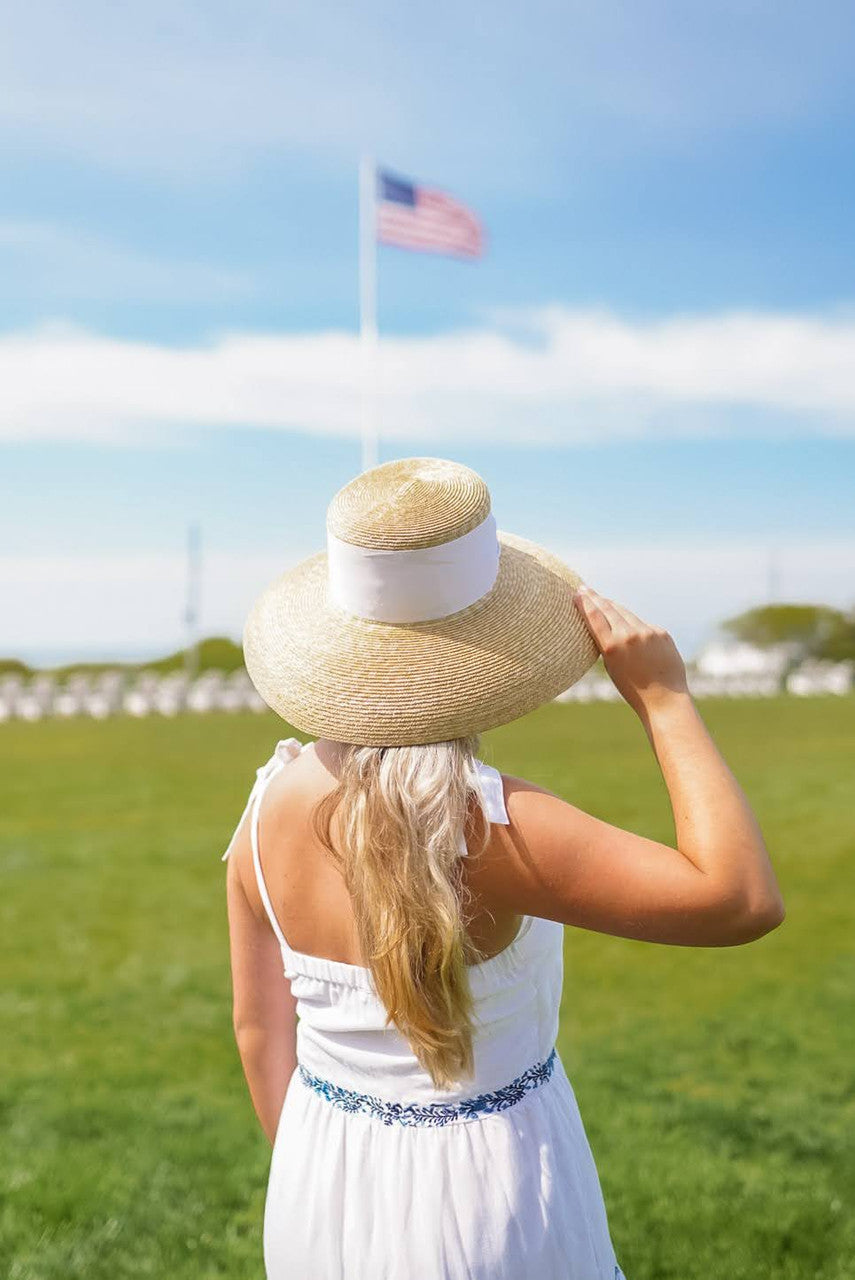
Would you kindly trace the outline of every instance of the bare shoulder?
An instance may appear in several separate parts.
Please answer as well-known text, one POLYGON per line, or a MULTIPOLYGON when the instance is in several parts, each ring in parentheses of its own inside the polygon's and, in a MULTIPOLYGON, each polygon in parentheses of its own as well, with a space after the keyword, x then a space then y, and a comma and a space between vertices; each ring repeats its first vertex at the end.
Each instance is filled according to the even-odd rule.
POLYGON ((537 814, 543 807, 544 802, 557 801, 561 804, 567 803, 549 790, 530 780, 510 774, 501 773, 507 812, 513 824, 514 817, 526 817, 537 814))
POLYGON ((587 815, 537 783, 515 775, 501 773, 503 792, 509 823, 491 823, 487 845, 472 869, 471 882, 491 905, 505 909, 557 919, 562 916, 562 904, 549 887, 556 889, 556 862, 561 861, 565 873, 577 826, 587 815))
MULTIPOLYGON (((306 768, 307 751, 303 758, 295 757, 270 777, 257 804, 257 841, 265 878, 276 876, 283 856, 294 842, 305 842, 314 801, 322 792, 314 770, 306 768)), ((228 847, 228 875, 233 886, 240 886, 252 908, 260 917, 264 915, 253 859, 252 840, 253 807, 248 805, 228 847)))
POLYGON ((573 834, 578 825, 594 819, 582 809, 570 803, 552 791, 530 780, 509 774, 502 774, 503 791, 509 824, 497 827, 497 835, 506 835, 506 843, 518 848, 523 842, 538 846, 555 837, 565 841, 573 834))

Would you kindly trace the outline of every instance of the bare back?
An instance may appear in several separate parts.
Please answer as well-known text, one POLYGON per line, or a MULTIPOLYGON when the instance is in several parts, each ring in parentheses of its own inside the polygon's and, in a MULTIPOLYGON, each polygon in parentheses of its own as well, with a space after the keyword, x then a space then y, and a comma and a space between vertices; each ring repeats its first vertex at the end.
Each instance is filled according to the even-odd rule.
MULTIPOLYGON (((366 960, 360 955, 350 895, 340 872, 311 827, 314 807, 336 784, 335 746, 323 740, 309 744, 288 766, 274 777, 265 791, 259 819, 259 844, 265 881, 277 917, 290 946, 297 951, 363 967, 366 960)), ((523 913, 491 893, 491 869, 502 865, 498 848, 490 852, 502 828, 491 824, 488 847, 480 857, 464 859, 463 872, 472 894, 469 924, 470 939, 487 959, 510 945, 517 933, 523 913)), ((249 874, 242 875, 245 892, 260 919, 264 909, 249 859, 242 859, 249 874)))

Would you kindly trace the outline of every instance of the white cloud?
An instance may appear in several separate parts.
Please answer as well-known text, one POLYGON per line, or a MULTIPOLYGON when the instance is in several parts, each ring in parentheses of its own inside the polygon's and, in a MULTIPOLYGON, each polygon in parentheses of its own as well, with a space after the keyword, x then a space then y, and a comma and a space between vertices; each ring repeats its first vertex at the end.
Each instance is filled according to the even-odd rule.
MULTIPOLYGON (((183 642, 181 621, 184 599, 185 561, 181 554, 0 557, 0 597, 4 600, 3 654, 28 656, 49 650, 60 660, 83 653, 111 656, 129 652, 154 655, 176 648, 183 642)), ((584 544, 552 548, 591 584, 645 618, 668 627, 687 659, 721 619, 768 599, 769 543, 752 540, 695 543, 683 539, 650 543, 584 544)), ((243 554, 212 552, 205 556, 202 575, 201 622, 203 633, 239 635, 251 602, 269 581, 318 547, 291 547, 279 556, 268 551, 243 554)), ((775 541, 775 598, 855 606, 855 539, 775 541)))
MULTIPOLYGON (((736 312, 655 320, 622 318, 610 312, 555 307, 503 317, 490 327, 431 336, 383 338, 379 366, 379 419, 383 436, 396 439, 579 443, 635 437, 720 436, 749 432, 766 436, 855 433, 855 316, 736 312)), ((298 334, 228 334, 201 346, 172 347, 105 337, 67 327, 55 326, 0 338, 0 439, 145 440, 160 426, 288 428, 323 435, 353 436, 360 429, 360 356, 357 336, 342 331, 298 334)))

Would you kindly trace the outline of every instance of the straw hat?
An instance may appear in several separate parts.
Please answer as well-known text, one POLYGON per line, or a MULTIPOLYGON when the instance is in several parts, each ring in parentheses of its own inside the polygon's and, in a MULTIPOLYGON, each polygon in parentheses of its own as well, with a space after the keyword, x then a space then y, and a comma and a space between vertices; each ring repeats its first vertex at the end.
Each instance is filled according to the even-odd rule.
POLYGON ((591 667, 599 654, 585 623, 572 601, 581 577, 539 545, 496 529, 488 487, 476 472, 457 462, 427 457, 392 461, 363 472, 335 495, 327 512, 327 548, 274 580, 255 603, 244 628, 244 654, 248 672, 262 699, 285 720, 308 735, 367 745, 421 744, 475 734, 518 718, 567 689, 591 667))

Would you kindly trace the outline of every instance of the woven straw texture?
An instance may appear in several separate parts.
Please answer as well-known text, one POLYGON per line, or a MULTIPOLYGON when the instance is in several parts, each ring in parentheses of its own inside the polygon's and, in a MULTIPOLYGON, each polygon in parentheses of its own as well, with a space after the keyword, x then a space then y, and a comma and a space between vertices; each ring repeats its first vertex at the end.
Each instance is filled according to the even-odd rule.
POLYGON ((490 495, 486 484, 476 472, 461 464, 434 458, 408 458, 383 464, 364 473, 347 484, 333 499, 327 512, 327 528, 342 541, 369 548, 389 550, 410 550, 438 545, 464 535, 483 521, 491 511, 490 495))
MULTIPOLYGON (((596 662, 597 649, 572 599, 581 577, 544 549, 515 535, 500 532, 499 572, 493 588, 473 605, 442 619, 410 624, 379 623, 344 612, 328 599, 326 552, 313 556, 277 579, 254 604, 243 633, 246 668, 263 700, 289 723, 309 735, 370 746, 421 744, 478 733, 520 717, 571 686, 596 662)), ((339 492, 329 510, 328 527, 341 540, 389 550, 430 546, 458 537, 481 522, 490 511, 489 491, 481 478, 467 467, 440 459, 407 459, 369 470, 339 492)))

